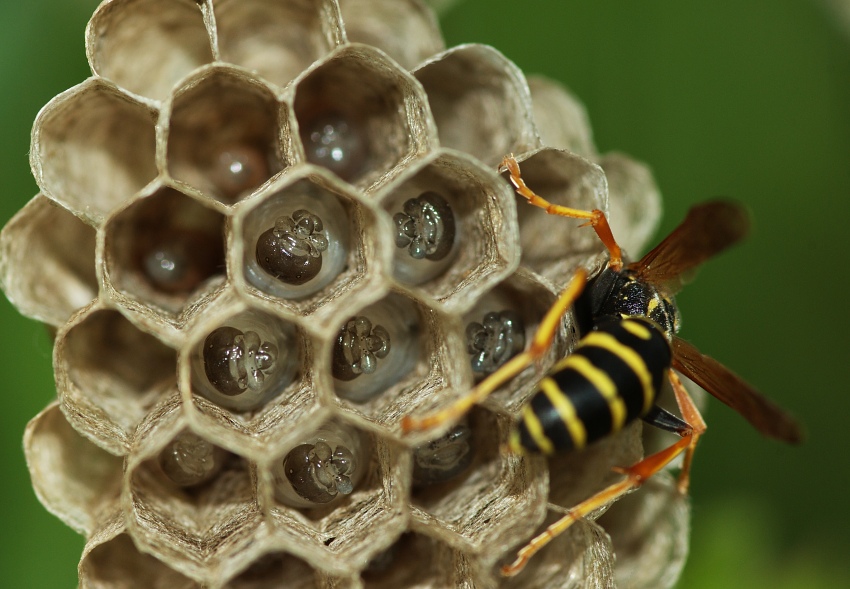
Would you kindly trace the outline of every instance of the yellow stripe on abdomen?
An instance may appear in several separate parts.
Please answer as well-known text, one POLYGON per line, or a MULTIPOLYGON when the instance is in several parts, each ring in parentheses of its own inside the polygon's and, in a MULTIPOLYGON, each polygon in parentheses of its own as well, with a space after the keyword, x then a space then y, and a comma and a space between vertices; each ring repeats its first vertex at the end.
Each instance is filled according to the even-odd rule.
POLYGON ((554 379, 550 377, 546 377, 540 383, 540 388, 555 409, 570 435, 574 446, 577 449, 583 448, 587 442, 587 431, 585 426, 578 416, 575 407, 572 402, 562 391, 554 379))
POLYGON ((536 445, 542 453, 549 455, 554 454, 554 446, 551 441, 546 435, 540 422, 537 416, 532 409, 530 405, 526 405, 523 409, 522 414, 522 420, 528 433, 536 445))
MULTIPOLYGON (((645 362, 638 352, 618 341, 613 335, 597 331, 592 331, 582 341, 582 346, 594 346, 603 348, 623 361, 634 373, 641 384, 643 393, 643 414, 647 413, 651 407, 655 396, 651 373, 645 362)), ((571 358, 567 357, 565 361, 571 358)))
POLYGON ((638 338, 649 341, 652 336, 650 328, 643 324, 633 320, 624 320, 620 325, 627 331, 638 338))
POLYGON ((593 387, 605 400, 611 413, 612 433, 620 430, 625 423, 627 412, 624 400, 620 395, 614 382, 606 372, 596 367, 585 357, 577 354, 566 357, 569 362, 564 365, 574 370, 590 382, 593 387))

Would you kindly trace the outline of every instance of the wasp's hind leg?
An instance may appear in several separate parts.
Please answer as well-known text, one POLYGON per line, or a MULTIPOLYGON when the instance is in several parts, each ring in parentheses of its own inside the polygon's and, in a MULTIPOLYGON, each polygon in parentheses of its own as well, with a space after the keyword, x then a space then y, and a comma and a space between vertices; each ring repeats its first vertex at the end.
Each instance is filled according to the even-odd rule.
POLYGON ((598 209, 590 211, 553 204, 531 190, 522 179, 518 162, 512 154, 504 157, 499 168, 509 171, 511 182, 514 186, 517 193, 533 205, 543 209, 550 214, 572 218, 583 219, 587 221, 582 227, 589 225, 593 227, 598 236, 609 252, 609 265, 612 270, 619 271, 623 266, 621 249, 614 238, 607 219, 602 211, 598 209))
POLYGON ((673 388, 676 400, 683 418, 691 427, 690 442, 685 452, 677 486, 682 495, 688 492, 690 470, 696 445, 700 437, 707 429, 706 424, 689 394, 676 373, 671 369, 669 373, 669 379, 673 388))
POLYGON ((442 410, 420 418, 405 416, 401 422, 402 432, 427 430, 447 421, 458 419, 466 413, 476 404, 482 401, 494 391, 544 356, 551 346, 563 316, 582 292, 587 281, 587 270, 580 268, 547 312, 537 329, 528 349, 516 355, 482 381, 468 394, 442 410))
POLYGON ((624 479, 608 487, 568 510, 564 516, 552 524, 518 551, 516 561, 501 568, 501 573, 505 576, 514 576, 522 570, 530 558, 553 539, 564 532, 578 520, 641 486, 644 482, 662 470, 680 455, 684 453, 684 461, 678 484, 678 490, 683 493, 687 491, 689 479, 689 471, 693 453, 698 438, 706 429, 703 419, 681 382, 672 370, 668 370, 669 376, 683 419, 683 421, 660 409, 654 418, 650 416, 650 423, 657 419, 670 426, 662 428, 677 433, 682 437, 673 444, 627 468, 615 469, 625 475, 624 479))

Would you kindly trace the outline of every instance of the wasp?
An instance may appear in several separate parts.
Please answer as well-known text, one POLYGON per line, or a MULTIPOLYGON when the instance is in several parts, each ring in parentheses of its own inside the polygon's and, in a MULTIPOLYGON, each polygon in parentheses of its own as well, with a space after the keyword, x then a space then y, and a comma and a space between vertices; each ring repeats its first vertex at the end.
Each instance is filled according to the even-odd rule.
POLYGON ((687 493, 692 457, 698 440, 707 426, 676 372, 683 374, 746 418, 763 435, 789 443, 799 443, 803 434, 795 419, 719 362, 701 353, 692 345, 676 336, 680 319, 673 297, 685 281, 702 263, 743 239, 749 231, 749 217, 741 205, 727 201, 710 201, 691 208, 683 222, 639 261, 627 265, 602 210, 588 211, 552 204, 528 188, 512 155, 501 162, 518 194, 550 214, 587 220, 609 252, 607 267, 588 283, 588 272, 579 268, 542 320, 528 349, 513 357, 454 404, 422 419, 406 416, 402 422, 403 431, 424 430, 464 415, 471 407, 545 355, 566 312, 573 308, 580 337, 574 351, 558 362, 540 382, 529 402, 525 405, 508 441, 511 451, 550 454, 580 449, 619 430, 636 418, 679 436, 678 441, 629 467, 616 470, 626 477, 578 504, 523 547, 513 563, 502 568, 504 576, 516 575, 536 552, 584 516, 635 489, 682 454, 683 458, 677 486, 679 493, 687 493), (655 404, 666 380, 671 384, 681 418, 655 404))

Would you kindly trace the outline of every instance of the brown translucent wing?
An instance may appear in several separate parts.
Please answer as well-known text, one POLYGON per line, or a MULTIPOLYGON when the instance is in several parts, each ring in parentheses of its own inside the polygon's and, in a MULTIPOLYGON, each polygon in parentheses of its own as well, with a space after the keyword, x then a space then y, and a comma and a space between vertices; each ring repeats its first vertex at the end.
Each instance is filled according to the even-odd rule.
POLYGON ((710 357, 703 354, 688 342, 674 336, 672 341, 673 353, 673 368, 684 374, 712 395, 739 413, 759 431, 766 436, 790 443, 799 443, 802 439, 801 427, 793 417, 723 365, 710 357))
POLYGON ((629 265, 629 269, 635 271, 638 278, 663 288, 670 294, 677 292, 688 275, 704 262, 744 238, 750 229, 749 217, 743 206, 731 201, 717 200, 700 204, 691 208, 682 223, 675 229, 657 246, 637 262, 629 265))

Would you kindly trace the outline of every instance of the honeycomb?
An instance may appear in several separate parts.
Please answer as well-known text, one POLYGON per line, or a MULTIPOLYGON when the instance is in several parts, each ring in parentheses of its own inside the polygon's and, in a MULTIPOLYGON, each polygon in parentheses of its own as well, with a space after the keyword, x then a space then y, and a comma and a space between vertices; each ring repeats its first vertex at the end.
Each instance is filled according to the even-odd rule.
POLYGON ((30 161, 40 190, 0 234, 2 287, 17 309, 53 329, 57 398, 26 428, 25 451, 35 491, 46 508, 88 539, 78 568, 81 588, 192 587, 217 588, 670 587, 687 556, 688 507, 663 473, 639 492, 571 528, 512 579, 499 579, 496 566, 557 514, 546 505, 569 507, 612 481, 612 466, 633 463, 644 453, 639 423, 581 453, 549 459, 509 454, 503 449, 512 423, 541 376, 577 339, 567 316, 544 363, 531 367, 462 420, 423 434, 401 435, 400 418, 445 407, 522 348, 576 266, 598 271, 605 259, 595 235, 518 202, 496 165, 510 151, 522 162, 525 181, 555 202, 608 211, 615 235, 627 250, 639 251, 659 221, 660 197, 648 168, 620 154, 597 154, 584 109, 562 86, 523 73, 492 47, 471 44, 446 49, 431 10, 415 0, 106 0, 95 11, 85 36, 92 77, 51 100, 36 117, 30 161))

